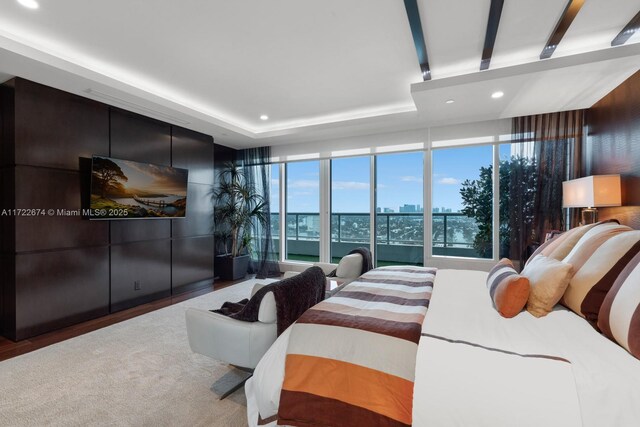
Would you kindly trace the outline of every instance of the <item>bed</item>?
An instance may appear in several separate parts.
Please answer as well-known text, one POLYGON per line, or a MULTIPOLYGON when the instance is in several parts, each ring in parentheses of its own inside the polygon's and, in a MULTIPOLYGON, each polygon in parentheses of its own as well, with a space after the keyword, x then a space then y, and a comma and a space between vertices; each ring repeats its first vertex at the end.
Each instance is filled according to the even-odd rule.
MULTIPOLYGON (((547 317, 535 318, 525 311, 510 319, 502 318, 493 307, 486 286, 487 273, 462 270, 438 270, 435 275, 426 313, 414 355, 402 356, 402 362, 414 371, 412 402, 398 402, 411 413, 410 419, 394 417, 380 421, 377 425, 453 426, 640 426, 640 362, 625 350, 598 333, 586 320, 559 305, 547 317)), ((259 363, 252 378, 246 385, 249 425, 278 425, 278 413, 285 375, 285 362, 290 348, 298 346, 295 325, 282 334, 259 363)), ((371 354, 384 353, 385 345, 368 347, 371 354)), ((295 425, 316 425, 311 418, 296 420, 295 425)), ((390 278, 402 279, 402 272, 385 271, 390 278)), ((361 286, 357 281, 344 288, 342 292, 361 286)), ((368 423, 346 423, 343 425, 373 425, 368 423)), ((327 404, 323 409, 328 412, 334 409, 327 404)), ((323 340, 317 340, 316 346, 321 349, 323 340)), ((347 337, 344 346, 352 346, 347 337)), ((379 275, 380 268, 371 272, 379 275)))

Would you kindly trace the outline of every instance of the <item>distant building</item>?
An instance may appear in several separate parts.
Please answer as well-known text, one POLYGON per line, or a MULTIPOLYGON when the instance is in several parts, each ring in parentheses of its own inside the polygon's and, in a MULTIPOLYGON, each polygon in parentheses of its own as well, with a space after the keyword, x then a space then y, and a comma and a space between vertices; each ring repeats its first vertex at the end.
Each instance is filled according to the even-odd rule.
POLYGON ((377 213, 381 213, 382 212, 382 208, 378 207, 377 206, 376 211, 377 213))
POLYGON ((395 211, 393 209, 389 208, 384 207, 386 208, 384 208, 384 213, 394 213, 395 211))
POLYGON ((440 213, 440 208, 436 208, 438 207, 434 208, 433 208, 432 212, 435 213, 440 213))
POLYGON ((405 204, 405 205, 400 207, 399 210, 402 213, 415 213, 417 212, 416 207, 416 205, 411 205, 405 204))

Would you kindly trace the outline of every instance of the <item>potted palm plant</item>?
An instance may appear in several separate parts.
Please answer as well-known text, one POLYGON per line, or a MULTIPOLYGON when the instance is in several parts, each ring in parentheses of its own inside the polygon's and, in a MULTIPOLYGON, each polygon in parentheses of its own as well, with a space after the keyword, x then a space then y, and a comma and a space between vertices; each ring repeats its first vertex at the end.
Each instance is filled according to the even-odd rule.
POLYGON ((250 257, 253 224, 258 223, 264 227, 268 225, 268 219, 266 213, 266 202, 263 196, 258 193, 253 185, 248 181, 243 168, 234 163, 226 163, 218 175, 218 184, 213 193, 215 237, 217 243, 219 255, 216 256, 216 272, 222 280, 236 280, 244 277, 247 273, 250 257))

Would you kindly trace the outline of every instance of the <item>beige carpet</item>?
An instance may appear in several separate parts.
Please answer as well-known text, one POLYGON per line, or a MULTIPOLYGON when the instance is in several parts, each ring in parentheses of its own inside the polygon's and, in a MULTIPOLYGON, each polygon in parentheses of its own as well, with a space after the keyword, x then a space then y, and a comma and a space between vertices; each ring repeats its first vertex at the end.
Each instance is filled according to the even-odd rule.
POLYGON ((217 308, 226 300, 238 300, 248 296, 255 281, 251 280, 81 336, 0 363, 0 426, 246 426, 246 402, 243 388, 221 402, 217 397, 230 387, 242 373, 224 364, 191 352, 188 345, 184 315, 186 307, 217 308))

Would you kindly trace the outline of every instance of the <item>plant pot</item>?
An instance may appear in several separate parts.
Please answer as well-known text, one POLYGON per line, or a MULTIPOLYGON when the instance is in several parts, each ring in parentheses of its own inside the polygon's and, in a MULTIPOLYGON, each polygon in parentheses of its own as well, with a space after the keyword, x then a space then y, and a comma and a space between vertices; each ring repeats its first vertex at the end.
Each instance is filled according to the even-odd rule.
POLYGON ((247 273, 250 259, 250 255, 244 255, 235 257, 226 254, 222 255, 217 255, 215 261, 215 273, 223 280, 236 280, 244 278, 247 273))

